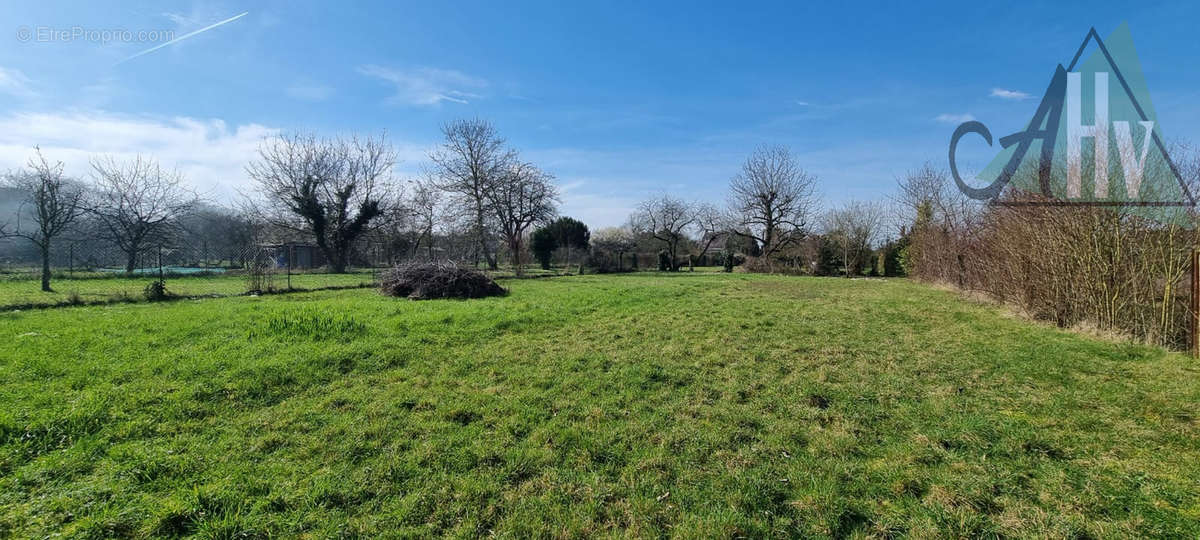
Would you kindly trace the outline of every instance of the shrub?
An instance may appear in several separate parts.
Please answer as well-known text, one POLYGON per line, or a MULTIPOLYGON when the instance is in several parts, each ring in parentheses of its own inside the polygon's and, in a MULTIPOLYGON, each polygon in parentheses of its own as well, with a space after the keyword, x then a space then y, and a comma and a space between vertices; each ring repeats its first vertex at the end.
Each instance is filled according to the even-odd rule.
POLYGON ((596 273, 601 274, 609 273, 615 271, 615 267, 607 253, 595 252, 595 251, 587 257, 586 262, 587 266, 592 268, 596 273))
POLYGON ((761 257, 746 256, 740 267, 742 271, 753 273, 768 273, 791 275, 806 275, 805 268, 801 265, 796 265, 790 264, 786 261, 777 259, 772 262, 766 257, 761 257))
POLYGON ((159 301, 167 299, 170 295, 165 285, 165 281, 160 280, 156 280, 149 283, 144 289, 143 294, 147 301, 159 301))
POLYGON ((734 253, 730 251, 725 251, 723 257, 723 268, 726 273, 732 272, 733 268, 735 265, 735 257, 734 253))
POLYGON ((276 269, 276 263, 268 249, 264 248, 254 248, 248 259, 245 272, 247 283, 247 293, 255 294, 273 291, 274 276, 276 269))
POLYGON ((748 256, 742 266, 742 267, 746 272, 759 273, 769 273, 773 270, 768 263, 768 260, 764 257, 758 257, 748 256))
POLYGON ((532 236, 530 248, 543 270, 550 269, 551 256, 554 250, 558 247, 554 231, 548 228, 544 227, 536 230, 532 236))
POLYGON ((620 272, 628 272, 636 269, 636 265, 632 268, 627 266, 623 267, 620 263, 620 256, 615 254, 602 252, 596 250, 587 259, 586 266, 598 274, 602 274, 620 272))
POLYGON ((665 250, 660 250, 658 253, 658 267, 659 271, 667 271, 672 268, 670 254, 665 250))
POLYGON ((460 267, 450 262, 419 262, 398 266, 383 273, 380 278, 382 294, 413 299, 460 298, 479 298, 504 295, 508 292, 486 275, 474 270, 460 267))

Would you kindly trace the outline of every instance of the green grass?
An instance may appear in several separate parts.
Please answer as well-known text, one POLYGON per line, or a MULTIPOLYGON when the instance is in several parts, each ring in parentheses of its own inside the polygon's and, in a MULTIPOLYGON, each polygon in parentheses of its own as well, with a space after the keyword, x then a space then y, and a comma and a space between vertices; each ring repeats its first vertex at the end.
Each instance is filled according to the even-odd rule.
MULTIPOLYGON (((0 273, 0 310, 9 309, 60 307, 71 305, 144 301, 143 290, 151 282, 157 279, 156 275, 148 274, 131 277, 119 273, 79 272, 68 275, 57 272, 51 283, 53 292, 41 292, 40 277, 31 271, 0 273)), ((166 279, 168 292, 178 297, 227 296, 242 294, 247 291, 247 278, 240 270, 222 274, 190 275, 168 275, 166 279)), ((297 272, 291 276, 292 289, 313 290, 337 288, 368 287, 374 283, 381 269, 361 269, 343 274, 336 274, 320 272, 297 272)), ((534 267, 526 267, 524 277, 536 278, 560 275, 567 270, 560 268, 545 270, 534 267)), ((276 273, 272 286, 277 290, 285 290, 289 284, 285 273, 276 273)), ((511 278, 516 275, 510 267, 486 272, 497 279, 511 278)))
MULTIPOLYGON (((0 309, 5 307, 50 306, 69 303, 74 298, 83 303, 94 303, 127 300, 142 301, 144 288, 158 277, 150 275, 131 277, 118 274, 105 276, 89 275, 77 278, 58 278, 51 281, 53 292, 41 292, 39 280, 26 276, 22 279, 0 279, 0 309)), ((167 290, 173 295, 186 296, 237 295, 247 291, 247 278, 239 274, 215 274, 217 275, 171 276, 166 277, 167 290)), ((362 284, 370 284, 374 279, 373 273, 368 271, 343 274, 307 273, 293 274, 291 281, 293 288, 314 289, 333 287, 350 287, 362 284)), ((287 275, 276 275, 273 286, 280 288, 287 288, 287 275)))
POLYGON ((355 290, 0 313, 0 537, 200 536, 205 537, 432 535, 477 536, 1004 536, 1200 536, 1200 385, 1196 361, 1149 347, 1103 342, 1032 324, 908 281, 647 273, 509 281, 510 296, 483 300, 412 302, 355 290))

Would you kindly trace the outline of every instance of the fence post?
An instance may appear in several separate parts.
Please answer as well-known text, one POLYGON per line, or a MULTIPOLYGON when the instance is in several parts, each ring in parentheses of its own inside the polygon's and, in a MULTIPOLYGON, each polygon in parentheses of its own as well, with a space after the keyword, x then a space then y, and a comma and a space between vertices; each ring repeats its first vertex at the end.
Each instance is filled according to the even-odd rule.
POLYGON ((1189 324, 1190 336, 1190 352, 1194 358, 1200 358, 1200 249, 1193 248, 1191 255, 1191 279, 1189 324))

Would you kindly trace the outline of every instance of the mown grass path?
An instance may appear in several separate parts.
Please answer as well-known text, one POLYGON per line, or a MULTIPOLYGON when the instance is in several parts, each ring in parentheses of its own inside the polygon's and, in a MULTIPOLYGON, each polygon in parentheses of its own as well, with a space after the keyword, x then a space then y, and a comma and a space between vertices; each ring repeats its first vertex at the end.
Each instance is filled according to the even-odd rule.
POLYGON ((511 296, 484 300, 410 302, 355 290, 0 313, 0 536, 31 537, 59 533, 78 537, 347 535, 662 536, 1040 535, 1045 536, 1200 536, 1200 365, 1184 356, 1140 346, 1102 342, 1032 324, 905 280, 874 281, 734 275, 641 274, 507 281, 511 296))

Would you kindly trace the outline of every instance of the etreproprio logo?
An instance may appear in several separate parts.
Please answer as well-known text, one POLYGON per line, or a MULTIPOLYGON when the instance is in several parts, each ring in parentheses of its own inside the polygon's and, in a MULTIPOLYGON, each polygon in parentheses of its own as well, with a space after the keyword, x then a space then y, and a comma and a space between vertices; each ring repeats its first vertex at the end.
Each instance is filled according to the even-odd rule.
POLYGON ((974 132, 992 146, 992 134, 982 122, 970 121, 959 125, 951 138, 949 150, 950 171, 960 190, 971 198, 1007 205, 1066 205, 1136 207, 1153 207, 1141 209, 1146 216, 1164 221, 1183 208, 1197 204, 1167 153, 1128 27, 1124 24, 1104 40, 1091 28, 1067 69, 1059 64, 1027 129, 998 139, 1002 150, 976 177, 988 185, 974 188, 961 178, 956 161, 956 149, 961 137, 974 132), (1006 185, 1034 197, 1002 197, 1006 185), (1091 42, 1096 48, 1086 60, 1079 62, 1091 42))

